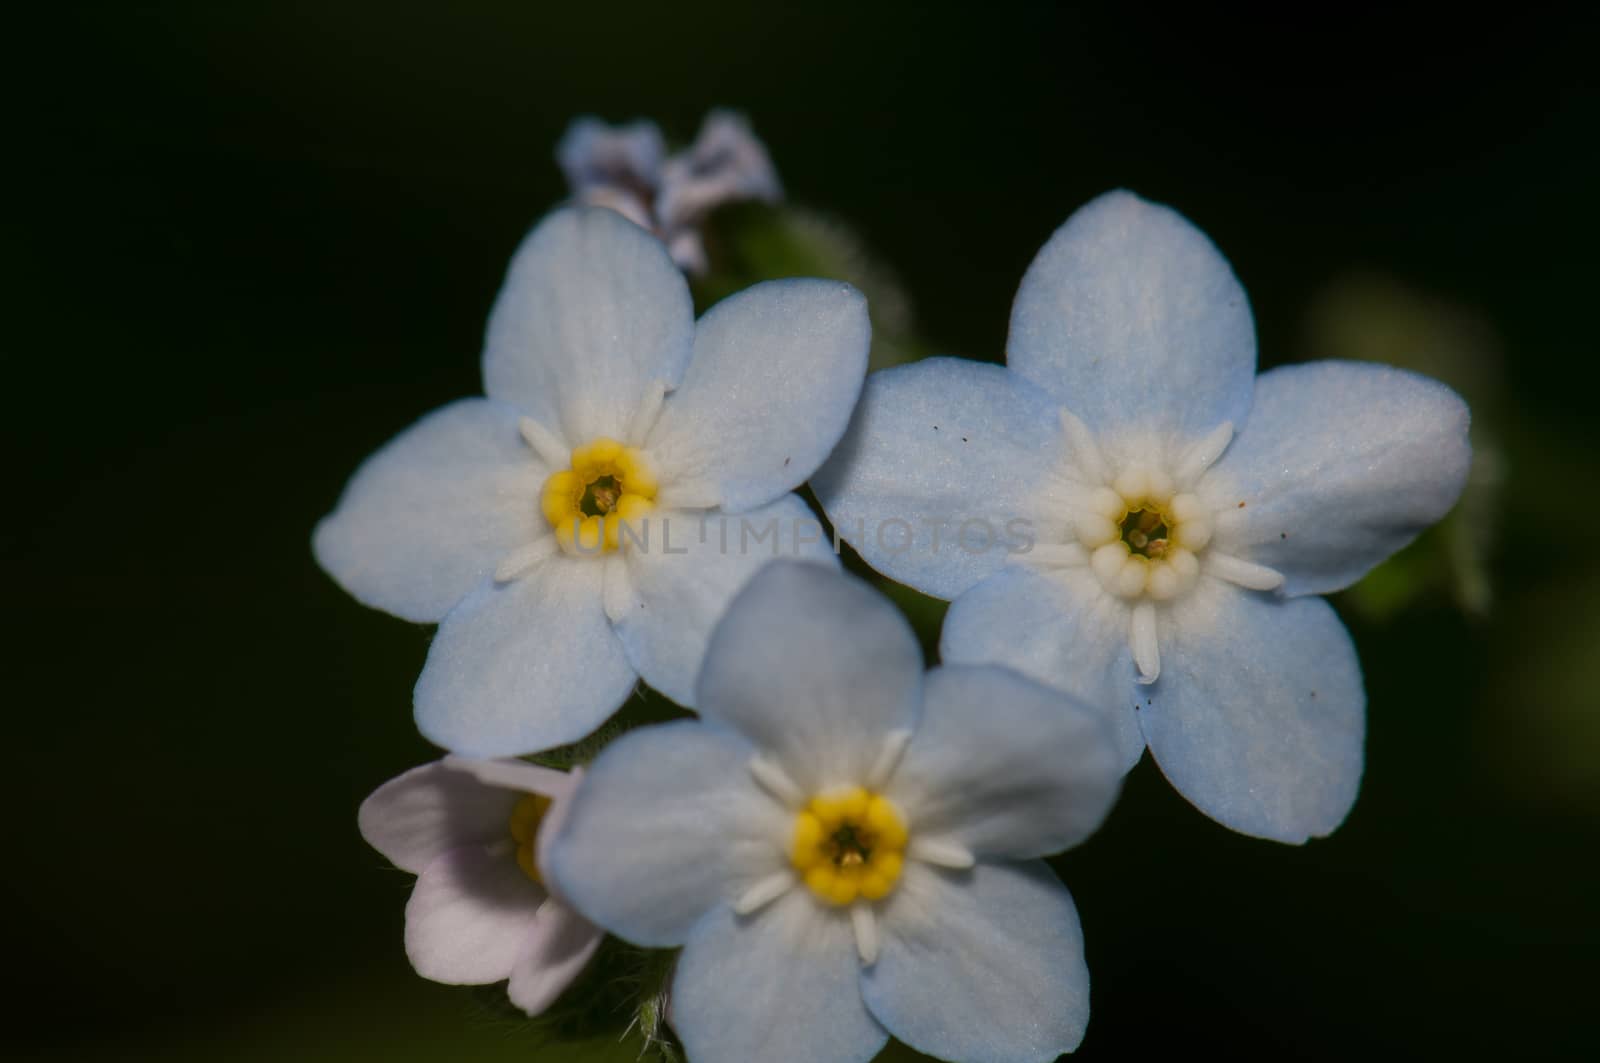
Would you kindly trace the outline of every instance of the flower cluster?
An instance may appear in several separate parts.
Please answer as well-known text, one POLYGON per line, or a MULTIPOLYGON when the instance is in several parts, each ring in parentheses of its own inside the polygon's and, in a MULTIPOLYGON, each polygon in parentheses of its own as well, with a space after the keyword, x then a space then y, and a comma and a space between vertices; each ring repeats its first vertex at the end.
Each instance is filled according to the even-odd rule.
POLYGON ((702 225, 719 206, 745 201, 776 203, 783 198, 782 187, 769 156, 742 116, 724 109, 709 112, 695 141, 686 150, 668 157, 659 127, 643 119, 616 128, 590 116, 573 121, 557 147, 556 158, 578 203, 609 207, 659 236, 678 265, 690 274, 704 274, 709 265, 701 236, 702 225))
POLYGON ((406 910, 405 951, 421 976, 458 985, 506 982, 511 1003, 537 1016, 567 990, 608 932, 632 948, 676 950, 663 1011, 692 1061, 868 1061, 891 1036, 944 1060, 1049 1061, 1079 1045, 1089 1018, 1088 974, 1076 906, 1044 858, 1075 846, 1099 827, 1144 748, 1191 802, 1230 829, 1294 844, 1333 831, 1352 807, 1363 766, 1365 697, 1353 643, 1322 595, 1349 585, 1452 507, 1469 465, 1466 407, 1443 385, 1379 365, 1321 362, 1257 374, 1253 324, 1243 289, 1211 242, 1172 210, 1114 192, 1077 211, 1041 250, 1017 293, 1005 367, 938 357, 865 377, 870 328, 864 298, 839 281, 793 279, 759 282, 694 319, 683 267, 704 264, 694 226, 720 201, 779 194, 770 162, 741 120, 715 113, 689 152, 666 159, 655 127, 576 122, 557 152, 579 202, 544 218, 518 250, 487 326, 483 398, 462 399, 425 416, 365 462, 313 537, 318 562, 357 599, 408 620, 440 624, 415 691, 416 726, 451 755, 386 782, 360 808, 362 836, 417 882, 406 910), (809 480, 833 527, 881 574, 952 603, 940 640, 941 665, 926 672, 915 633, 886 597, 842 570, 819 521, 795 491, 809 480), (682 708, 674 722, 610 729, 566 773, 521 760, 594 735, 642 680, 682 708))

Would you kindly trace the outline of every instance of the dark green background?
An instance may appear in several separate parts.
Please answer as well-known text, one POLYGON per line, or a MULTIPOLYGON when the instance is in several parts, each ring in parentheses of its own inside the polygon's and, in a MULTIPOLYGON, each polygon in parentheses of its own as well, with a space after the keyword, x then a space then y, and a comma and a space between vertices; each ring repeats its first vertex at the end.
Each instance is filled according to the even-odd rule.
POLYGON ((1468 312, 1496 337, 1501 376, 1474 401, 1509 463, 1492 615, 1475 622, 1435 594, 1378 623, 1341 604, 1363 655, 1371 704, 1367 776, 1355 812, 1335 837, 1296 850, 1230 835, 1185 805, 1145 761, 1104 831, 1060 864, 1082 912, 1096 987, 1085 1060, 1170 1052, 1278 1059, 1576 1057, 1594 1045, 1600 801, 1594 394, 1597 97, 1590 28, 1568 18, 1410 19, 1348 11, 1267 20, 1242 12, 1171 16, 1052 9, 615 5, 160 4, 74 10, 9 27, 6 390, 10 515, 5 525, 7 768, 4 961, 13 1059, 564 1059, 480 1012, 467 993, 416 980, 401 954, 401 911, 409 882, 359 841, 353 811, 370 788, 431 754, 410 726, 409 696, 430 632, 360 608, 314 568, 308 534, 360 459, 427 409, 477 390, 480 329, 509 254, 528 225, 564 194, 550 150, 572 115, 651 116, 685 140, 711 104, 747 110, 796 199, 845 217, 903 277, 926 337, 948 352, 998 358, 1020 273, 1051 230, 1092 195, 1120 184, 1183 210, 1227 252, 1255 304, 1264 366, 1305 355, 1307 310, 1326 285, 1353 270, 1377 271, 1468 312))

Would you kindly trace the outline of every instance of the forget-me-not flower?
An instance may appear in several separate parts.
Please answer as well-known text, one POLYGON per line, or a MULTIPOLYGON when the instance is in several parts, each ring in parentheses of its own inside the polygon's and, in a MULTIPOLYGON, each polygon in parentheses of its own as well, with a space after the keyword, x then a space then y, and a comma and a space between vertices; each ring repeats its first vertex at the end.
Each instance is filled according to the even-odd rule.
POLYGON ((875 568, 929 595, 953 600, 940 643, 945 661, 1001 663, 1112 708, 1126 766, 1146 747, 1179 791, 1217 821, 1246 834, 1297 843, 1335 830, 1354 802, 1363 764, 1365 697, 1354 647, 1333 610, 1318 596, 1348 586, 1450 509, 1463 486, 1470 458, 1467 408, 1452 391, 1432 380, 1379 365, 1329 362, 1288 366, 1255 377, 1255 330, 1244 290, 1209 239, 1172 210, 1117 191, 1085 205, 1055 233, 1030 266, 1013 306, 1006 367, 940 357, 871 377, 849 433, 812 485, 837 528, 875 568), (1002 546, 998 531, 1012 520, 1030 530, 1032 549, 1002 546))
POLYGON ((782 187, 767 151, 742 115, 721 108, 708 113, 694 142, 683 151, 667 157, 659 128, 644 119, 613 127, 594 117, 578 118, 569 127, 556 148, 556 158, 578 203, 610 207, 659 236, 679 266, 692 274, 703 274, 709 266, 699 230, 714 210, 723 205, 743 201, 779 202, 783 197, 782 187))
POLYGON ((569 774, 518 761, 470 761, 448 758, 412 769, 381 786, 361 804, 358 820, 362 836, 398 868, 418 875, 405 915, 405 949, 416 971, 425 978, 449 984, 488 984, 507 980, 511 1002, 532 1016, 543 1012, 579 974, 605 935, 554 895, 541 870, 549 842, 565 815, 582 771, 569 774))
POLYGON ((776 555, 834 559, 794 488, 807 479, 842 434, 864 377, 870 329, 863 297, 841 282, 797 279, 761 283, 717 304, 695 325, 687 283, 655 238, 607 209, 558 210, 536 227, 517 253, 489 321, 483 365, 487 398, 464 399, 430 413, 367 460, 314 536, 321 565, 358 599, 408 620, 441 623, 415 691, 416 723, 427 738, 458 753, 482 757, 515 755, 572 741, 594 729, 625 699, 638 678, 687 704, 708 636, 727 602, 756 568, 776 555))
POLYGON ((1115 799, 1121 770, 1114 741, 1100 713, 1003 667, 959 665, 923 672, 921 651, 904 617, 867 585, 827 566, 777 561, 752 578, 717 629, 696 689, 700 718, 626 733, 594 761, 549 849, 548 869, 571 902, 590 919, 638 945, 683 947, 672 986, 672 1023, 695 1063, 869 1061, 891 1035, 937 1057, 985 1063, 1051 1060, 1079 1044, 1088 1018, 1088 976, 1072 897, 1038 857, 1077 844, 1097 827, 1115 799))

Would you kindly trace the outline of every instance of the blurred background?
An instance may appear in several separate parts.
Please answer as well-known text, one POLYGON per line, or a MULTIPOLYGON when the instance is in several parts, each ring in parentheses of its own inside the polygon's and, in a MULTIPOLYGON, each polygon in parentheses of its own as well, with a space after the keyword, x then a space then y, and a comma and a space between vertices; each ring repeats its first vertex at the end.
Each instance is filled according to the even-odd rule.
MULTIPOLYGON (((1368 772, 1355 812, 1333 838, 1293 849, 1232 835, 1190 808, 1145 760, 1104 830, 1056 863, 1082 911, 1095 983, 1085 1060, 1203 1049, 1236 1058, 1593 1058, 1600 920, 1599 422, 1593 414, 1599 109, 1590 27, 1571 17, 1407 20, 1385 12, 1272 17, 994 6, 212 4, 85 5, 23 17, 10 32, 6 404, 13 516, 3 529, 8 740, 4 953, 10 1059, 633 1060, 638 1041, 541 1046, 470 993, 417 980, 400 947, 409 882, 358 838, 354 809, 372 787, 435 754, 412 730, 408 698, 431 632, 361 608, 314 567, 308 536, 360 459, 427 410, 479 390, 480 331, 509 255, 530 223, 567 194, 551 152, 571 117, 652 118, 684 143, 712 105, 742 109, 770 150, 793 204, 826 211, 872 254, 886 302, 903 297, 905 348, 999 359, 1014 288, 1035 251, 1076 206, 1116 185, 1176 206, 1230 257, 1255 306, 1263 367, 1316 356, 1361 357, 1410 365, 1450 381, 1473 403, 1479 462, 1468 498, 1453 519, 1336 603, 1361 649, 1369 696, 1368 772)), ((931 641, 939 609, 901 595, 931 641)))

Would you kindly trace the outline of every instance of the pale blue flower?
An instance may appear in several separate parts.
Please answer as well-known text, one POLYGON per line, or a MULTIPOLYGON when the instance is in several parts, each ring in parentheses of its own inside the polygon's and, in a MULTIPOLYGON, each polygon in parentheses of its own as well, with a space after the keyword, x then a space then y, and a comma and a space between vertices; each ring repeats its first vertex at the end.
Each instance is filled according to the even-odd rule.
POLYGON ((694 1063, 865 1063, 892 1035, 926 1053, 976 1063, 1049 1061, 1079 1044, 1088 1018, 1088 978, 1075 904, 1040 856, 1075 845, 1095 830, 1115 800, 1120 772, 1117 749, 1100 713, 1004 668, 962 665, 923 672, 921 651, 906 621, 887 600, 856 579, 812 563, 776 562, 755 575, 717 628, 696 688, 700 719, 631 731, 603 751, 591 766, 548 850, 547 868, 566 898, 590 920, 644 947, 684 946, 673 981, 671 1020, 694 1063))
POLYGON ((609 210, 575 207, 550 214, 519 248, 490 317, 483 364, 487 398, 461 400, 430 413, 367 460, 313 538, 316 557, 357 599, 411 621, 441 622, 415 693, 417 724, 427 738, 458 753, 482 757, 514 755, 572 741, 594 729, 628 696, 638 677, 686 704, 710 631, 726 604, 756 568, 776 555, 834 559, 805 505, 792 491, 820 464, 843 431, 864 377, 869 331, 865 301, 840 282, 798 279, 759 284, 714 306, 695 327, 687 284, 658 241, 609 210), (643 533, 644 547, 618 532, 623 518, 643 533))
POLYGON ((612 127, 592 116, 574 120, 556 147, 556 158, 578 203, 612 208, 661 238, 680 267, 693 274, 703 274, 709 266, 699 231, 713 211, 726 204, 749 201, 776 203, 783 199, 783 189, 768 153, 743 116, 725 109, 709 111, 693 144, 668 158, 659 129, 646 119, 612 127))
POLYGON ((1006 367, 942 358, 881 372, 870 378, 849 433, 812 484, 837 528, 876 569, 929 595, 952 600, 940 647, 945 661, 1002 663, 1111 709, 1128 768, 1147 744, 1164 774, 1202 811, 1237 831, 1296 844, 1336 829, 1354 802, 1363 765, 1365 697, 1354 647, 1333 610, 1318 596, 1348 586, 1448 511, 1462 488, 1470 460, 1467 408, 1451 390, 1424 377, 1374 364, 1327 362, 1288 366, 1256 377, 1254 324, 1244 291, 1208 238, 1169 209, 1117 191, 1086 205, 1055 233, 1031 265, 1015 300, 1006 367), (1010 523, 1027 534, 1002 538, 998 529, 1010 523))

